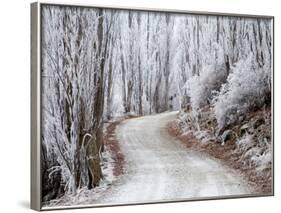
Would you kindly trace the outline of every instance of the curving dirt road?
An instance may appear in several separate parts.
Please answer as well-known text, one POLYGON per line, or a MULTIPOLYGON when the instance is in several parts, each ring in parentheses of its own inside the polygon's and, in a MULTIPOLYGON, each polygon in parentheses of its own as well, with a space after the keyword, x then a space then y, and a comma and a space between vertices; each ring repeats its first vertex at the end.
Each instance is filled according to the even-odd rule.
POLYGON ((168 135, 165 128, 168 122, 175 119, 176 112, 165 113, 126 120, 116 129, 116 135, 121 147, 121 149, 125 156, 126 163, 125 174, 110 187, 95 203, 112 203, 151 202, 155 201, 206 197, 250 194, 250 188, 237 173, 230 169, 225 167, 221 163, 202 154, 189 150, 175 139, 168 135))

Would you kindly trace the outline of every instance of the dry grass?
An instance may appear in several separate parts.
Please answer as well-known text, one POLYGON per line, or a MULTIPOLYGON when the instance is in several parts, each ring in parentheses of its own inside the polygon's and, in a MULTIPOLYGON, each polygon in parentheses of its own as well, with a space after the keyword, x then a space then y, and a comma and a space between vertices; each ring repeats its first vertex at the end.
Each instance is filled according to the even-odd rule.
POLYGON ((115 136, 115 132, 117 125, 118 125, 122 122, 120 121, 115 121, 117 122, 113 122, 108 125, 104 136, 104 144, 108 147, 111 154, 113 161, 114 159, 114 164, 113 175, 115 176, 119 176, 123 174, 124 172, 124 165, 125 161, 124 156, 121 151, 119 144, 115 136))

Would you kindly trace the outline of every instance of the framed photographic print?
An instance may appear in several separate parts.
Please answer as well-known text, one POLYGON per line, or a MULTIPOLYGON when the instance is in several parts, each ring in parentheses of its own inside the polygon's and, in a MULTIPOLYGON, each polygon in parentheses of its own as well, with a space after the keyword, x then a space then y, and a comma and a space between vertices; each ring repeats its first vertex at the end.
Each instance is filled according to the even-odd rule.
POLYGON ((36 210, 43 210, 184 201, 261 196, 273 195, 273 77, 274 41, 273 37, 274 17, 267 16, 231 14, 138 8, 122 8, 37 2, 31 4, 31 165, 31 207, 36 210))

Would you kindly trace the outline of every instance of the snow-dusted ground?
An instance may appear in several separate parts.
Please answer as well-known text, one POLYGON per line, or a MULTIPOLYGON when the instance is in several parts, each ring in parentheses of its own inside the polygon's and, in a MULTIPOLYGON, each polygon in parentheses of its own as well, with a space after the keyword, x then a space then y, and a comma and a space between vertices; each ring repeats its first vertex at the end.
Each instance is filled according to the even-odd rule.
POLYGON ((150 202, 164 200, 184 199, 193 198, 235 195, 244 195, 252 193, 249 187, 237 173, 226 167, 221 163, 202 154, 189 150, 180 142, 168 135, 166 128, 167 123, 176 118, 176 112, 165 113, 126 120, 116 129, 116 133, 123 153, 124 153, 126 162, 125 169, 125 174, 118 180, 95 201, 92 203, 99 204, 114 204, 121 203, 150 202))
POLYGON ((102 163, 103 179, 101 181, 99 186, 91 190, 88 190, 87 187, 82 188, 78 190, 76 195, 67 195, 67 194, 62 197, 43 204, 43 208, 50 209, 58 207, 56 206, 64 207, 62 206, 68 207, 66 206, 81 205, 89 205, 93 203, 109 188, 112 183, 116 178, 113 174, 113 160, 109 150, 107 146, 105 146, 105 150, 102 155, 101 157, 102 163))

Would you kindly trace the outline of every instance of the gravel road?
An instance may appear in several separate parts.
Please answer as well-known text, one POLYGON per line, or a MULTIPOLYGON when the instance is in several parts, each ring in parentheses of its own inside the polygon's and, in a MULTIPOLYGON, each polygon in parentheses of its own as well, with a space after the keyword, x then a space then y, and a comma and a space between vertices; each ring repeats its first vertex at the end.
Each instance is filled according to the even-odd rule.
POLYGON ((125 120, 116 128, 116 136, 120 144, 121 150, 125 157, 125 174, 114 183, 95 203, 109 204, 124 203, 147 202, 153 202, 161 200, 188 199, 222 196, 243 195, 251 194, 250 188, 244 180, 240 177, 238 173, 225 166, 220 162, 205 155, 188 149, 180 142, 168 134, 165 128, 168 122, 176 119, 176 112, 169 112, 160 114, 125 120))

